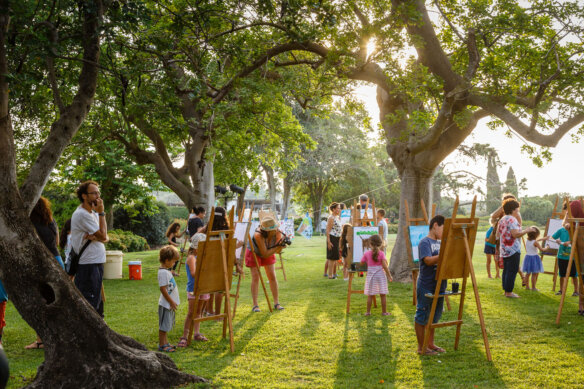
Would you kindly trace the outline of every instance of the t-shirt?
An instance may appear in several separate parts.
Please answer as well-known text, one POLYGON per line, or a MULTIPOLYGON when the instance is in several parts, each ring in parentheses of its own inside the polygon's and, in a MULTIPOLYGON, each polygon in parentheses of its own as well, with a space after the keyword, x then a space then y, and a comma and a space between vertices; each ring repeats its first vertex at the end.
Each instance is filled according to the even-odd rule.
POLYGON ((502 218, 501 218, 498 224, 498 235, 500 239, 500 257, 506 258, 511 256, 521 251, 521 245, 520 240, 513 237, 511 233, 512 230, 520 230, 521 228, 517 220, 512 215, 506 215, 502 218))
POLYGON ((381 250, 378 252, 377 261, 373 260, 373 250, 369 250, 364 253, 364 254, 360 261, 362 263, 366 263, 368 268, 378 266, 382 266, 382 261, 386 259, 385 254, 381 250))
POLYGON ((40 223, 33 223, 36 231, 39 237, 44 244, 55 257, 60 255, 59 251, 57 247, 57 238, 58 230, 56 222, 53 220, 47 225, 40 223))
MULTIPOLYGON (((178 305, 180 304, 179 294, 176 282, 170 270, 165 268, 159 268, 158 273, 158 281, 159 287, 166 286, 166 290, 173 301, 178 305)), ((166 299, 161 292, 159 300, 159 305, 167 309, 170 309, 170 304, 166 299)))
MULTIPOLYGON (((78 254, 86 241, 83 237, 87 234, 91 235, 98 231, 99 231, 99 217, 97 213, 93 211, 89 212, 81 206, 79 206, 72 215, 71 222, 71 246, 78 254)), ((83 253, 79 261, 79 265, 92 264, 101 264, 106 262, 105 246, 102 242, 96 241, 92 241, 87 247, 83 253)))
MULTIPOLYGON (((554 239, 558 239, 562 242, 570 242, 570 238, 569 233, 563 226, 553 234, 552 237, 554 239)), ((571 252, 571 247, 567 247, 561 244, 560 244, 557 255, 558 259, 568 260, 571 252)))
MULTIPOLYGON (((418 247, 420 262, 420 268, 418 280, 418 285, 424 289, 433 293, 435 290, 437 281, 436 280, 437 264, 433 265, 427 265, 424 258, 439 255, 441 242, 438 240, 431 239, 428 235, 419 241, 418 247)), ((448 281, 443 280, 440 287, 440 293, 444 293, 448 281)))
POLYGON ((388 241, 387 240, 388 230, 388 226, 385 220, 386 219, 381 219, 381 220, 378 224, 381 228, 382 226, 382 236, 381 236, 384 242, 388 241))
MULTIPOLYGON (((487 230, 485 239, 488 240, 493 232, 494 228, 492 226, 487 230)), ((496 246, 495 244, 489 243, 487 240, 485 243, 486 246, 495 248, 496 246)))
POLYGON ((199 228, 204 226, 203 222, 199 217, 195 217, 188 220, 187 228, 190 236, 194 236, 197 232, 199 228))

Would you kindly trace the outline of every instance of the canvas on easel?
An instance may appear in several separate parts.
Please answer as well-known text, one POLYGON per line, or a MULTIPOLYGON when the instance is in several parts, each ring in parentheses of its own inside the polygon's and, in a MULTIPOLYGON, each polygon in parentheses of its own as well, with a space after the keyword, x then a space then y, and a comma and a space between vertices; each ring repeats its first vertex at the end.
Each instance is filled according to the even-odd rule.
POLYGON ((566 200, 568 205, 567 210, 567 216, 565 222, 569 224, 568 231, 570 235, 570 242, 571 248, 569 260, 563 285, 561 285, 562 295, 561 293, 560 303, 556 319, 556 324, 559 325, 565 300, 569 277, 572 268, 575 264, 579 280, 579 290, 580 294, 584 292, 583 289, 581 279, 584 257, 584 218, 575 218, 572 214, 569 200, 567 197, 566 200))
MULTIPOLYGON (((235 256, 238 267, 243 268, 245 249, 248 241, 249 231, 251 226, 250 222, 243 221, 245 209, 239 213, 239 219, 237 223, 235 223, 234 236, 237 242, 241 242, 244 244, 240 247, 236 247, 235 256)), ((242 270, 238 275, 238 279, 235 293, 230 295, 231 298, 234 298, 233 311, 232 317, 235 317, 239 296, 239 294, 242 278, 244 274, 242 270)))
MULTIPOLYGON (((287 237, 292 240, 294 236, 294 219, 290 218, 286 218, 286 220, 282 221, 280 224, 279 230, 287 237)), ((279 257, 280 265, 279 267, 275 267, 275 270, 282 270, 284 281, 287 281, 287 278, 284 266, 284 260, 283 262, 282 252, 278 253, 279 257)))
MULTIPOLYGON (((222 293, 229 297, 235 259, 235 250, 237 242, 234 236, 234 229, 229 230, 213 231, 207 231, 205 240, 199 242, 194 286, 195 306, 198 306, 199 296, 203 294, 222 293)), ((194 323, 202 321, 219 319, 223 319, 223 337, 224 339, 228 328, 229 332, 231 352, 234 352, 233 329, 231 310, 230 298, 225 298, 225 305, 223 313, 216 315, 196 318, 194 311, 189 320, 189 332, 187 344, 190 345, 193 335, 194 323)), ((214 206, 210 213, 209 226, 213 225, 215 209, 214 206)), ((229 225, 233 226, 233 209, 230 213, 231 224, 229 225)))
MULTIPOLYGON (((544 236, 551 236, 562 227, 562 223, 565 213, 561 208, 558 208, 559 200, 559 196, 556 196, 554 207, 551 216, 547 221, 544 236)), ((548 271, 544 271, 544 274, 553 275, 553 285, 552 290, 556 291, 556 286, 558 274, 558 264, 557 253, 559 246, 553 241, 543 242, 547 247, 545 251, 540 253, 540 257, 543 262, 545 256, 551 256, 554 261, 554 268, 553 272, 548 271)))
POLYGON ((476 304, 488 362, 492 360, 486 330, 472 259, 478 224, 478 220, 475 216, 476 206, 476 195, 473 200, 470 218, 457 218, 459 201, 457 196, 454 206, 452 217, 445 220, 436 274, 437 285, 434 292, 425 296, 433 299, 428 322, 424 335, 423 349, 428 349, 430 330, 434 328, 449 326, 456 326, 454 349, 457 350, 461 331, 464 302, 466 294, 467 278, 470 276, 474 292, 476 304), (450 279, 462 279, 462 284, 458 293, 449 293, 449 295, 461 295, 457 320, 446 322, 433 323, 437 305, 438 299, 446 296, 446 294, 440 294, 441 281, 450 279))

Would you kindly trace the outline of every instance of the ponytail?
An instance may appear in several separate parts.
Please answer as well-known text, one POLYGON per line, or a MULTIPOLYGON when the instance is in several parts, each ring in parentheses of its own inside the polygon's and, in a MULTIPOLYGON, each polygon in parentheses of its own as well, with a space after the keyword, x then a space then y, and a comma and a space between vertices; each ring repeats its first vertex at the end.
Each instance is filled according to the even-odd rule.
POLYGON ((376 235, 371 236, 370 241, 372 248, 372 258, 374 262, 379 262, 378 255, 382 246, 383 242, 380 236, 376 234, 376 235))
POLYGON ((374 262, 379 262, 378 258, 378 254, 380 250, 380 247, 378 246, 374 246, 372 251, 373 253, 372 258, 374 262))

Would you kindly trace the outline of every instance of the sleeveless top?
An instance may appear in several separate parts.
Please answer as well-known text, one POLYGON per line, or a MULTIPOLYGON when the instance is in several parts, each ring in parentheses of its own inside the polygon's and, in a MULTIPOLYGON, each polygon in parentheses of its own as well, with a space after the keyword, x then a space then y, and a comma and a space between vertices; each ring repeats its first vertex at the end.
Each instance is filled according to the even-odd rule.
POLYGON ((328 219, 333 218, 333 225, 331 229, 330 234, 331 236, 340 237, 342 233, 342 228, 341 224, 340 217, 336 217, 332 215, 328 219))
POLYGON ((538 249, 534 246, 535 240, 527 240, 525 241, 526 255, 538 255, 538 249))
POLYGON ((188 263, 185 263, 186 269, 187 278, 187 282, 186 291, 191 293, 194 292, 194 286, 195 280, 191 273, 188 263))

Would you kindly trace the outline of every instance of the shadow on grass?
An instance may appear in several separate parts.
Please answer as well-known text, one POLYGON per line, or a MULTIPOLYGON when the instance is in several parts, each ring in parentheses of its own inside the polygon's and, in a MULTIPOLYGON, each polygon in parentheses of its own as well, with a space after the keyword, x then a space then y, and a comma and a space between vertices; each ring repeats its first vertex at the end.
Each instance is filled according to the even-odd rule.
MULTIPOLYGON (((455 380, 460 387, 482 386, 486 385, 492 387, 505 387, 506 385, 494 363, 487 361, 486 354, 479 322, 469 315, 469 308, 476 307, 476 302, 469 279, 467 286, 467 294, 465 298, 461 330, 459 341, 458 350, 454 350, 454 344, 457 326, 442 327, 435 329, 435 343, 446 349, 446 353, 430 356, 416 356, 420 361, 425 387, 440 387, 445 382, 451 382, 455 380)), ((415 338, 414 323, 415 307, 410 300, 399 299, 396 303, 407 317, 411 325, 409 329, 415 338)), ((448 311, 445 303, 441 322, 457 320, 458 316, 460 296, 451 296, 450 301, 452 310, 448 311)), ((492 343, 489 334, 489 322, 487 322, 487 333, 492 354, 492 343)), ((479 294, 483 305, 483 295, 479 294)))

